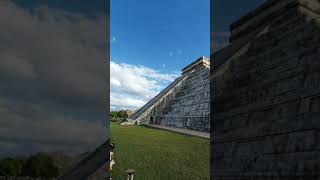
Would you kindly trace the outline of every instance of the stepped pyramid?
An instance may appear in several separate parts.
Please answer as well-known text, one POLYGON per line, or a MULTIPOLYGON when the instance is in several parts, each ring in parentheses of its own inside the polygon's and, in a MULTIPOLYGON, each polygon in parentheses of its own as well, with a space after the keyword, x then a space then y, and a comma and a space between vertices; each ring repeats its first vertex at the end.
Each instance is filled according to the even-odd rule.
POLYGON ((210 94, 209 90, 210 88, 209 81, 210 63, 208 59, 204 57, 201 57, 181 70, 182 71, 182 75, 152 99, 145 105, 130 116, 129 119, 136 121, 142 124, 151 124, 175 127, 207 132, 210 130, 209 115, 210 94))
POLYGON ((268 180, 273 179, 320 179, 320 173, 320 65, 320 0, 269 0, 231 25, 230 45, 211 55, 211 76, 212 108, 211 125, 213 133, 211 133, 211 179, 227 180, 246 179, 268 180))

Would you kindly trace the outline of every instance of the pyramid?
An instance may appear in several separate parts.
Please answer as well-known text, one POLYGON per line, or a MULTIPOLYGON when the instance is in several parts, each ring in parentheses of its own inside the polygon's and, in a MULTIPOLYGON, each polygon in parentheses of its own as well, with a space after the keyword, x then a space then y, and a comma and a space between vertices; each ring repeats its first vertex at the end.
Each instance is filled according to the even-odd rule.
POLYGON ((320 67, 320 0, 269 0, 256 9, 241 18, 230 26, 231 35, 229 45, 211 55, 211 100, 211 125, 213 133, 211 133, 211 169, 212 179, 297 179, 312 179, 320 173, 320 154, 319 150, 320 138, 320 67))
POLYGON ((210 63, 208 59, 204 57, 201 57, 181 70, 183 74, 179 77, 167 87, 142 107, 129 117, 132 121, 136 121, 140 124, 151 124, 181 128, 199 131, 209 132, 210 128, 209 117, 210 91, 209 79, 210 63))

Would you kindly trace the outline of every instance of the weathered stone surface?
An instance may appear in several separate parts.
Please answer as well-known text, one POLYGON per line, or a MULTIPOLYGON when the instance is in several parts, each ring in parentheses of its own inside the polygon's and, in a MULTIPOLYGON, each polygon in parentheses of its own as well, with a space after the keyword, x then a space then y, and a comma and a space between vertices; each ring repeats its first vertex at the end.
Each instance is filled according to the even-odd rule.
POLYGON ((209 72, 210 62, 203 56, 183 69, 182 76, 178 78, 170 85, 144 106, 128 118, 139 122, 143 124, 152 124, 176 127, 208 132, 210 128, 209 117, 209 105, 210 97, 209 72))
POLYGON ((98 147, 97 149, 82 160, 76 165, 67 172, 61 177, 57 178, 60 180, 99 180, 106 179, 108 176, 109 152, 110 139, 108 139, 108 140, 98 147))
POLYGON ((320 174, 320 153, 319 149, 320 125, 320 70, 319 66, 320 58, 320 2, 316 0, 269 0, 263 5, 234 23, 231 27, 230 45, 218 52, 212 55, 211 70, 211 117, 212 179, 317 179, 320 174))

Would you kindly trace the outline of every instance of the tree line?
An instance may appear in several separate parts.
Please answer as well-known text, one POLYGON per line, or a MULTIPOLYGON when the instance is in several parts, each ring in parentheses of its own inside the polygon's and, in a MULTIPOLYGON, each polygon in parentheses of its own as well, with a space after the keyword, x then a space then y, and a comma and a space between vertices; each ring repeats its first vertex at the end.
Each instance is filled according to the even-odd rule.
POLYGON ((111 119, 122 118, 128 118, 128 116, 129 116, 127 111, 122 110, 120 111, 111 111, 110 113, 110 117, 111 119))
POLYGON ((4 176, 8 177, 11 176, 18 177, 16 176, 38 177, 48 178, 57 177, 59 174, 59 169, 54 163, 52 159, 47 155, 40 153, 39 154, 33 155, 27 158, 7 158, 0 160, 0 176, 4 176))

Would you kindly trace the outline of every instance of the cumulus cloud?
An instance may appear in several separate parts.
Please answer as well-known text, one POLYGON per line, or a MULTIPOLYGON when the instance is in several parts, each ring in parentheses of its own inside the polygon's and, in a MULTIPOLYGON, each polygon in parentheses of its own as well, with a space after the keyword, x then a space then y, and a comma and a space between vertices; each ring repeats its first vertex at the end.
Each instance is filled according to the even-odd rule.
POLYGON ((102 124, 106 115, 104 114, 107 100, 106 90, 107 78, 107 70, 105 53, 106 45, 105 15, 99 14, 93 18, 81 14, 68 12, 62 10, 43 7, 37 8, 32 11, 18 6, 10 1, 1 1, 0 6, 0 100, 0 125, 0 144, 7 144, 11 152, 1 152, 2 154, 9 153, 14 153, 18 154, 30 149, 30 151, 41 151, 42 147, 64 147, 66 151, 81 150, 87 150, 88 147, 95 148, 102 139, 106 139, 107 130, 102 124))
MULTIPOLYGON (((0 112, 1 116, 6 121, 0 121, 0 141, 4 147, 9 147, 14 145, 14 147, 24 147, 22 152, 15 152, 13 148, 10 153, 16 153, 20 155, 37 152, 52 151, 65 151, 69 153, 74 152, 80 153, 85 149, 92 149, 103 141, 106 134, 105 130, 106 125, 92 121, 84 121, 77 119, 77 117, 73 115, 67 115, 53 112, 44 107, 40 104, 22 103, 24 102, 14 103, 9 99, 0 99, 0 112)), ((3 151, 0 153, 6 153, 8 152, 3 151)))
POLYGON ((110 100, 111 108, 112 110, 127 109, 136 109, 142 106, 149 100, 162 90, 166 86, 176 78, 179 76, 175 73, 163 73, 153 69, 144 66, 138 65, 132 65, 124 63, 117 63, 111 60, 110 67, 110 83, 111 87, 110 100))
POLYGON ((7 52, 3 52, 1 55, 0 60, 1 58, 0 65, 0 69, 2 73, 7 75, 8 76, 16 77, 21 79, 26 78, 34 79, 36 76, 33 65, 26 59, 17 56, 16 54, 7 52))

